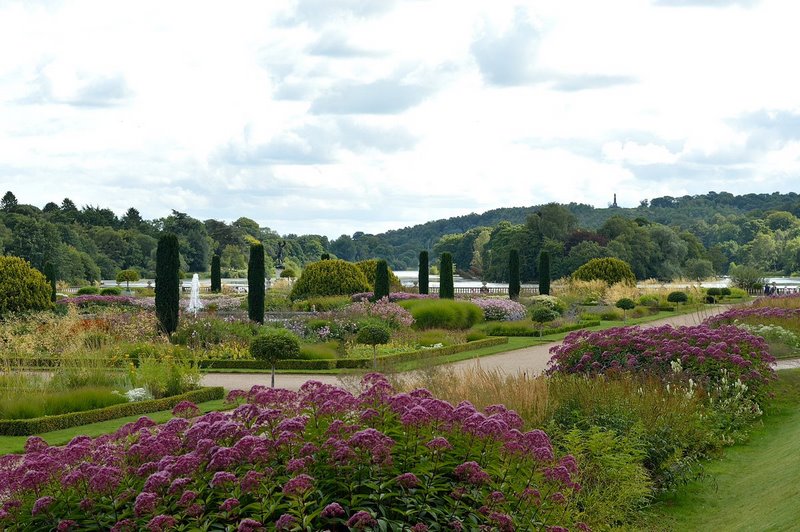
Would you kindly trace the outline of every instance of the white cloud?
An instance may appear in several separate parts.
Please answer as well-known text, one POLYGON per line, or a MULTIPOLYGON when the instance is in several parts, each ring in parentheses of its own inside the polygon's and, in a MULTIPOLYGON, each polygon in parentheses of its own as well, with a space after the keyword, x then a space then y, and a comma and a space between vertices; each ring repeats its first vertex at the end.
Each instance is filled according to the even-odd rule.
POLYGON ((133 7, 96 0, 67 2, 0 2, 0 49, 14 52, 0 54, 0 177, 21 201, 39 205, 69 197, 79 204, 107 205, 120 213, 134 205, 149 219, 167 215, 174 208, 200 218, 234 219, 244 215, 284 233, 319 232, 333 236, 360 230, 374 232, 458 214, 504 206, 576 201, 605 206, 616 191, 621 204, 635 205, 643 198, 720 190, 737 193, 791 191, 798 168, 800 78, 791 65, 800 40, 796 27, 800 5, 790 0, 690 0, 597 2, 593 0, 402 1, 308 0, 244 1, 222 7, 214 3, 142 1, 133 7))

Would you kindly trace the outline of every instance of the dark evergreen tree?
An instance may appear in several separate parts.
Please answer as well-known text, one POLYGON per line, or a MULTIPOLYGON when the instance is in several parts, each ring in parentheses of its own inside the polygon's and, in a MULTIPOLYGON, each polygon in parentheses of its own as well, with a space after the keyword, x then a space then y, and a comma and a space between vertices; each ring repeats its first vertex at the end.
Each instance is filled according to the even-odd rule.
POLYGON ((387 260, 379 259, 376 264, 376 274, 374 290, 374 299, 377 301, 384 297, 388 297, 390 292, 389 270, 387 260))
POLYGON ((169 335, 177 329, 179 308, 179 273, 180 263, 178 237, 170 232, 159 238, 156 254, 155 299, 156 314, 161 330, 169 335))
POLYGON ((429 256, 428 251, 421 251, 419 254, 418 285, 420 294, 429 294, 429 256))
POLYGON ((56 285, 57 273, 55 265, 51 261, 47 261, 44 266, 44 274, 51 287, 51 293, 50 297, 51 301, 56 302, 56 285))
POLYGON ((550 295, 550 256, 548 252, 544 251, 540 253, 539 262, 539 294, 546 295, 550 295))
POLYGON ((321 256, 321 260, 330 260, 330 254, 328 253, 323 253, 321 256))
POLYGON ((221 275, 220 256, 216 254, 212 256, 211 267, 211 291, 217 293, 221 292, 221 275))
POLYGON ((454 299, 454 291, 453 268, 452 255, 448 252, 444 252, 440 258, 440 276, 439 299, 454 299))
POLYGON ((518 250, 512 249, 509 253, 509 286, 508 290, 510 299, 515 300, 515 301, 519 298, 520 290, 520 263, 518 250))
POLYGON ((260 324, 264 322, 265 296, 265 269, 264 248, 261 243, 257 243, 250 246, 250 255, 248 265, 248 315, 249 319, 260 324))

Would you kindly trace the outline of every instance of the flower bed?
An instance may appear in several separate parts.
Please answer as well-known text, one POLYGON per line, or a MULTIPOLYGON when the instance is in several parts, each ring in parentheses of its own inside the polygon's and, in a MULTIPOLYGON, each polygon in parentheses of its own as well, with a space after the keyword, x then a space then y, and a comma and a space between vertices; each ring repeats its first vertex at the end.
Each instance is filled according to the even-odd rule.
POLYGON ((708 390, 725 382, 739 382, 747 388, 742 393, 758 402, 763 399, 765 385, 776 377, 771 365, 774 359, 769 353, 764 340, 737 327, 725 325, 715 328, 700 326, 675 328, 668 326, 645 329, 634 327, 616 328, 598 332, 578 331, 567 336, 562 345, 551 348, 552 357, 549 363, 548 373, 580 373, 595 375, 613 370, 643 373, 667 379, 691 379, 708 390))
POLYGON ((26 454, 0 457, 0 526, 9 529, 58 529, 165 530, 177 525, 197 529, 236 527, 238 531, 264 530, 432 530, 512 530, 532 527, 556 531, 587 528, 575 521, 571 495, 581 488, 573 481, 578 470, 573 456, 556 457, 547 434, 539 430, 521 432, 522 421, 516 413, 496 404, 480 414, 467 401, 457 406, 435 399, 427 389, 396 395, 382 375, 366 375, 359 395, 310 381, 297 393, 260 387, 230 394, 230 398, 247 401, 230 414, 215 412, 190 421, 177 417, 161 427, 144 418, 102 438, 77 437, 65 447, 50 447, 39 438, 28 439, 26 454))
POLYGON ((750 324, 768 324, 779 325, 796 332, 800 332, 800 308, 796 308, 779 306, 750 306, 733 308, 723 313, 708 318, 705 323, 713 327, 723 324, 733 324, 738 321, 750 324))
POLYGON ((191 391, 180 395, 153 400, 124 403, 102 408, 79 412, 28 419, 12 420, 0 420, 0 435, 21 436, 43 433, 107 420, 159 411, 169 409, 182 401, 203 402, 222 398, 224 393, 223 388, 219 387, 212 387, 191 391))
POLYGON ((479 306, 484 311, 484 319, 487 321, 513 321, 525 319, 527 313, 527 309, 524 305, 508 299, 476 298, 469 301, 479 306))

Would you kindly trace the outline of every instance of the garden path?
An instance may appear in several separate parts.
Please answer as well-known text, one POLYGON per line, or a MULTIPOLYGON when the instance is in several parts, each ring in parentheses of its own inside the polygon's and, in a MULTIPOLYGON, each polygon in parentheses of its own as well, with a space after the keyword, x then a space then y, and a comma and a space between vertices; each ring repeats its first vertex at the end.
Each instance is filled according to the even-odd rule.
MULTIPOLYGON (((485 370, 497 370, 507 374, 513 374, 521 371, 532 374, 538 374, 544 371, 550 358, 549 349, 561 342, 554 342, 548 344, 524 348, 479 358, 466 360, 448 365, 460 372, 477 366, 485 370)), ((269 385, 270 374, 224 373, 206 373, 202 379, 202 386, 221 386, 227 389, 248 389, 254 385, 269 385)), ((682 326, 698 325, 707 318, 730 308, 725 305, 707 308, 697 312, 674 316, 640 325, 643 327, 653 327, 665 325, 682 326)), ((276 374, 276 387, 297 390, 308 380, 316 380, 324 383, 337 385, 341 384, 340 377, 333 375, 283 374, 276 374)), ((800 367, 800 359, 780 361, 777 365, 778 369, 793 367, 800 367)))

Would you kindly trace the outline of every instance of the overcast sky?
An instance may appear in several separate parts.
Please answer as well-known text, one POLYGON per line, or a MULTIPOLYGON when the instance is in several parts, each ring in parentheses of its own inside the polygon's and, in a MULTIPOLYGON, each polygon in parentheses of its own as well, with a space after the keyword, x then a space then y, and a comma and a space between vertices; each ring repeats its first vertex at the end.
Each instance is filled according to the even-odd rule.
POLYGON ((68 197, 78 205, 109 207, 120 215, 133 205, 148 219, 165 216, 175 209, 200 219, 234 220, 244 215, 283 234, 379 232, 440 218, 503 207, 574 201, 606 207, 616 191, 620 206, 636 206, 644 198, 725 191, 736 193, 800 190, 800 72, 798 67, 800 4, 797 0, 528 0, 375 0, 141 1, 0 1, 0 183, 22 202, 39 206, 68 197))

